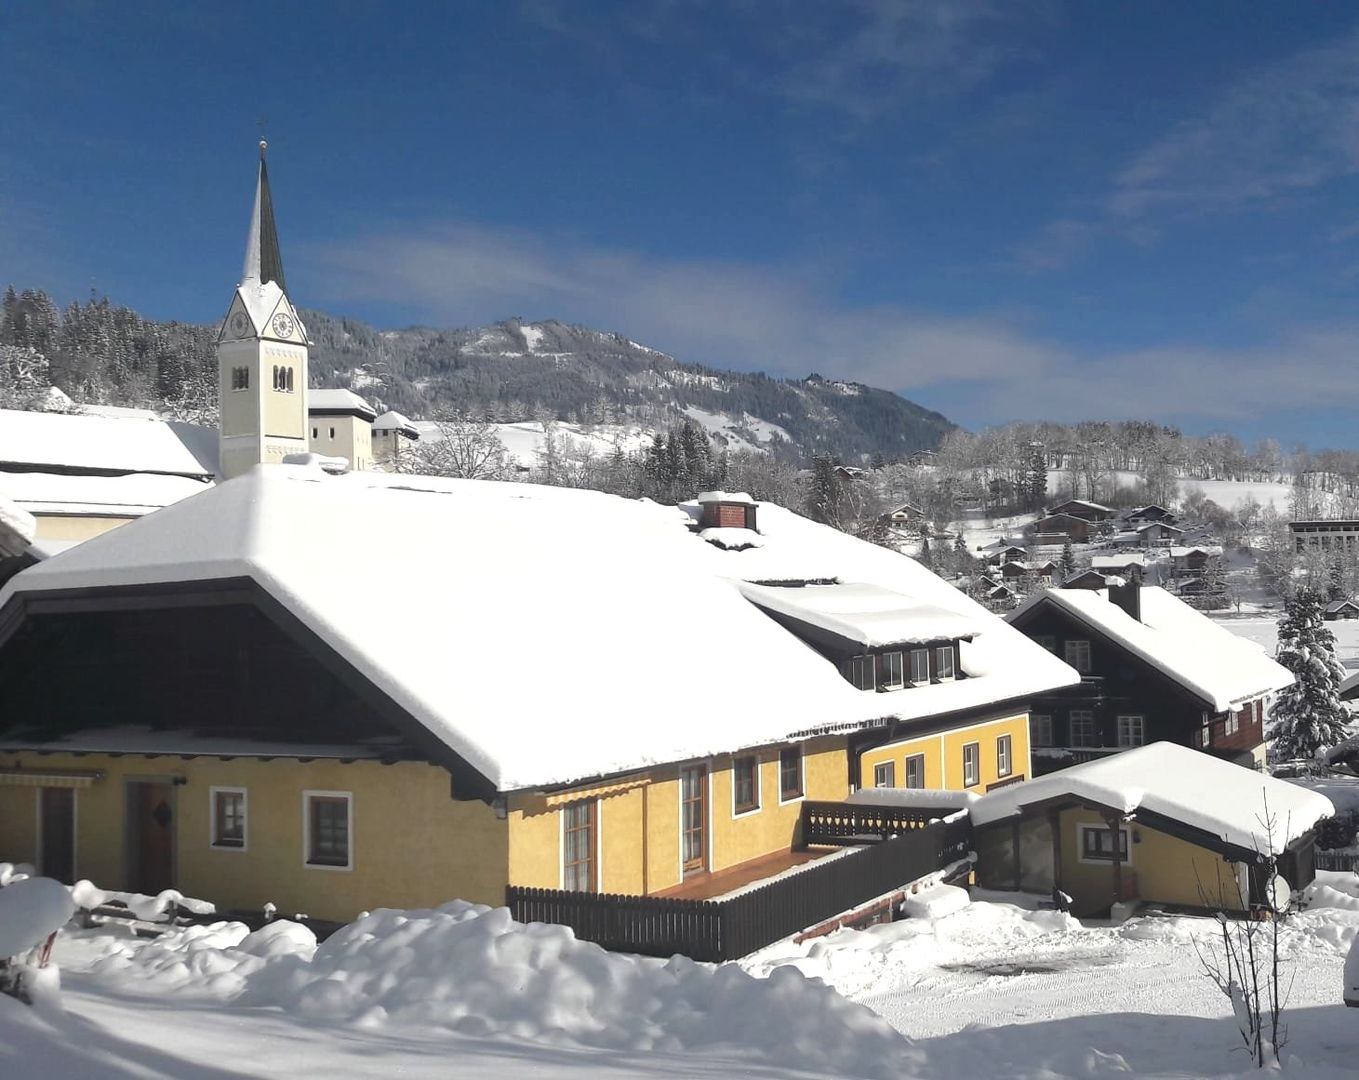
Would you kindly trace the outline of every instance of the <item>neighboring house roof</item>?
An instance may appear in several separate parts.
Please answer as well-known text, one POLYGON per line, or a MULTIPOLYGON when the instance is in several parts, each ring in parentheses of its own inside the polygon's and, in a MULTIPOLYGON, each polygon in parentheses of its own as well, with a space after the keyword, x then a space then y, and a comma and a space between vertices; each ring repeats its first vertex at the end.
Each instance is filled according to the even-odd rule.
POLYGON ((1085 500, 1075 499, 1069 499, 1049 509, 1051 513, 1056 513, 1067 507, 1077 507, 1107 513, 1115 513, 1112 508, 1085 500))
POLYGON ((1145 516, 1149 514, 1155 514, 1163 516, 1173 516, 1168 509, 1158 504, 1148 504, 1148 505, 1137 507, 1128 511, 1125 516, 1130 519, 1145 516))
POLYGON ((1162 529, 1171 532, 1183 534, 1184 529, 1174 525, 1161 521, 1151 521, 1139 526, 1132 531, 1139 534, 1154 529, 1162 529))
POLYGON ((1211 557, 1222 555, 1223 550, 1220 546, 1206 545, 1198 545, 1194 546, 1173 546, 1169 548, 1169 554, 1174 558, 1187 558, 1196 553, 1211 557))
POLYGON ((1359 604, 1351 599, 1345 599, 1329 602, 1325 608, 1325 613, 1333 613, 1349 608, 1359 610, 1359 604))
POLYGON ((0 488, 0 559, 17 556, 23 553, 33 541, 36 531, 36 521, 32 514, 6 497, 4 491, 0 488))
POLYGON ((372 424, 374 432, 394 430, 411 439, 418 439, 420 435, 419 430, 410 419, 396 411, 388 411, 376 417, 372 424))
POLYGON ((1118 570, 1133 566, 1146 566, 1146 557, 1140 553, 1129 553, 1120 555, 1108 556, 1094 556, 1091 560, 1091 568, 1095 570, 1118 570))
POLYGON ((1339 695, 1342 700, 1351 700, 1359 696, 1359 669, 1347 675, 1342 681, 1339 686, 1339 695))
POLYGON ((745 597, 762 609, 778 613, 867 648, 974 637, 982 632, 991 622, 979 615, 969 616, 931 604, 922 604, 905 595, 871 584, 861 583, 811 584, 804 586, 777 586, 757 585, 743 582, 738 586, 745 597))
POLYGON ((209 486, 206 480, 176 475, 144 474, 105 476, 34 472, 0 472, 0 498, 6 498, 35 516, 73 516, 138 517, 203 491, 209 486))
POLYGON ((1079 586, 1088 587, 1092 585, 1104 586, 1108 580, 1108 576, 1093 569, 1089 569, 1073 575, 1063 582, 1063 588, 1069 588, 1079 586))
POLYGON ((326 389, 308 389, 307 394, 307 408, 309 414, 326 415, 354 415, 371 421, 376 419, 377 414, 374 408, 364 399, 350 390, 341 388, 330 388, 326 389))
POLYGON ((984 825, 1021 814, 1027 807, 1069 799, 1092 803, 1123 814, 1146 812, 1175 821, 1210 835, 1235 848, 1277 854, 1336 810, 1328 798, 1305 788, 1183 746, 1159 742, 1070 767, 984 795, 969 808, 974 824, 984 825), (1264 822, 1266 806, 1275 823, 1271 831, 1264 822))
POLYGON ((150 473, 207 478, 218 473, 218 429, 173 421, 0 410, 0 471, 34 471, 80 473, 109 476, 130 473, 150 473))
POLYGON ((19 598, 49 591, 250 579, 419 724, 501 791, 560 783, 889 720, 929 717, 1023 698, 1079 682, 1074 670, 910 558, 819 525, 769 503, 759 506, 764 548, 725 552, 692 534, 698 504, 676 508, 594 492, 532 485, 357 473, 330 477, 308 467, 267 465, 82 544, 19 574, 0 591, 0 611, 19 598), (885 693, 858 691, 825 659, 742 596, 739 583, 842 578, 887 589, 982 627, 976 639, 960 646, 960 667, 969 679, 885 693), (373 616, 374 596, 400 597, 402 634, 373 616), (532 678, 525 678, 525 649, 532 649, 532 678), (399 558, 382 536, 399 536, 399 558))
POLYGON ((1141 622, 1100 593, 1090 590, 1045 590, 1033 596, 1008 617, 1013 624, 1040 604, 1051 604, 1135 654, 1221 713, 1242 702, 1293 684, 1293 674, 1265 654, 1260 646, 1236 635, 1159 587, 1145 586, 1140 589, 1141 622))

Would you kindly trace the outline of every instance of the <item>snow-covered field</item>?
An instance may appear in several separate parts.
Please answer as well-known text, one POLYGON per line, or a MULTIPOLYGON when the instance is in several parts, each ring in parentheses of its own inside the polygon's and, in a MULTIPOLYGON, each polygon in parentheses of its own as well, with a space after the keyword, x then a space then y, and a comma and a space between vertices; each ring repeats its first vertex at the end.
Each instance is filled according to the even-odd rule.
MULTIPOLYGON (((1271 657, 1275 654, 1277 647, 1277 615, 1239 616, 1223 613, 1213 613, 1214 619, 1231 632, 1255 642, 1264 648, 1271 657)), ((1336 642, 1336 657, 1348 666, 1359 666, 1359 620, 1338 620, 1324 624, 1334 634, 1336 642)))
MULTIPOLYGON (((502 912, 458 904, 424 913, 375 912, 317 948, 306 931, 285 922, 249 937, 239 924, 221 924, 144 941, 118 930, 70 931, 59 943, 65 1013, 31 1010, 0 997, 0 1076, 228 1079, 247 1077, 525 1077, 560 1080, 594 1077, 990 1077, 1037 1078, 1134 1076, 1215 1077, 1250 1073, 1226 1002, 1201 971, 1196 951, 1212 942, 1215 924, 1204 918, 1146 917, 1112 928, 1017 904, 1010 894, 993 894, 945 915, 838 934, 798 946, 784 944, 724 968, 605 954, 553 927, 516 925, 502 912)), ((1287 1074, 1315 1080, 1351 1075, 1359 1049, 1359 1016, 1340 1005, 1342 956, 1359 930, 1359 880, 1328 874, 1310 909, 1292 918, 1283 934, 1290 990, 1287 1074)))

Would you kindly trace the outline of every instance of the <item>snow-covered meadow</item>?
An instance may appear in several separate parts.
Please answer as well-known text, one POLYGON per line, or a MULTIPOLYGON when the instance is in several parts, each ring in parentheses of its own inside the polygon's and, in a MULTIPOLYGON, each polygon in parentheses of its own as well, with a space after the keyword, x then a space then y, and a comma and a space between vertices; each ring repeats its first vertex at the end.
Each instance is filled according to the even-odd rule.
MULTIPOLYGON (((1210 947, 1216 931, 1212 919, 1153 915, 1114 928, 1016 902, 1011 894, 975 894, 971 904, 955 893, 917 909, 935 913, 863 931, 844 931, 799 945, 777 944, 737 965, 712 966, 608 954, 556 927, 515 924, 504 911, 457 903, 427 912, 375 911, 318 947, 307 930, 284 921, 251 935, 241 924, 223 923, 144 940, 114 928, 68 932, 56 947, 64 983, 64 1011, 31 1010, 0 997, 0 1073, 10 1076, 224 1079, 247 1077, 615 1077, 935 1077, 1088 1078, 1113 1076, 1216 1077, 1250 1073, 1228 1005, 1200 968, 1197 951, 1210 947)), ((1290 981, 1286 1073, 1312 1080, 1350 1075, 1359 1049, 1359 1014, 1340 1005, 1343 956, 1359 930, 1359 878, 1325 874, 1282 936, 1290 981)))

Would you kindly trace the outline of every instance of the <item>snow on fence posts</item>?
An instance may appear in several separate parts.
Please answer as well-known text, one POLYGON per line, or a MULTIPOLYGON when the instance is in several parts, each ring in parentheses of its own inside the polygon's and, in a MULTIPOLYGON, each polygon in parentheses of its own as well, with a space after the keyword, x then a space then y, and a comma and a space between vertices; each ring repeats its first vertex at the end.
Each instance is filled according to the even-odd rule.
POLYGON ((577 937, 613 950, 667 957, 678 953, 699 961, 718 962, 737 959, 767 945, 852 910, 958 861, 966 852, 971 838, 971 823, 965 818, 949 822, 935 822, 867 846, 851 855, 820 864, 812 863, 789 875, 721 900, 697 900, 571 892, 510 886, 507 890, 507 904, 516 921, 557 923, 571 927, 577 937))

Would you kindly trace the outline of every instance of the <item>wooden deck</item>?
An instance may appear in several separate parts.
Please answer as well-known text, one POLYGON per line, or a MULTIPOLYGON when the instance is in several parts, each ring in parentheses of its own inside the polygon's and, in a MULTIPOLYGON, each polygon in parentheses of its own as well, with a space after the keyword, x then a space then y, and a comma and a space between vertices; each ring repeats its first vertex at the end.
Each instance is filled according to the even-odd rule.
POLYGON ((836 848, 816 846, 801 850, 792 850, 777 852, 718 871, 691 874, 680 884, 653 894, 661 898, 704 900, 715 898, 754 882, 777 875, 791 868, 816 860, 834 852, 836 848))

